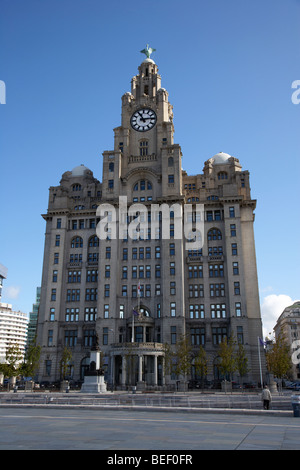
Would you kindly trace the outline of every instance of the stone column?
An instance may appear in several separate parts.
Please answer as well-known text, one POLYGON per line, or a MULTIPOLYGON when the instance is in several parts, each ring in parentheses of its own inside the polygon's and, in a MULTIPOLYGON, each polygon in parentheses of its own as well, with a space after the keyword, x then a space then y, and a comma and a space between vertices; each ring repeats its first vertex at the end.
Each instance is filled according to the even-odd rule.
POLYGON ((138 357, 138 381, 141 382, 142 382, 142 371, 143 361, 143 357, 144 356, 140 355, 138 357))
POLYGON ((126 384, 126 356, 124 355, 122 355, 122 380, 121 378, 122 382, 122 386, 125 386, 126 384))
POLYGON ((157 354, 155 354, 154 357, 154 386, 157 386, 158 382, 158 371, 157 366, 158 366, 157 362, 158 362, 157 354))

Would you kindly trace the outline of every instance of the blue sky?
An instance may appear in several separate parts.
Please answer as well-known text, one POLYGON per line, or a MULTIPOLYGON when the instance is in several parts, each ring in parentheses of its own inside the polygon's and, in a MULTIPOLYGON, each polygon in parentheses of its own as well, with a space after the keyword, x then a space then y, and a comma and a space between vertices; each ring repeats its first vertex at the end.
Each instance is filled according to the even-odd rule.
MULTIPOLYGON (((120 125, 121 96, 130 89, 130 83, 144 57, 139 51, 148 43, 157 50, 153 55, 174 110, 175 142, 181 145, 183 154, 183 167, 189 174, 202 173, 203 162, 221 150, 238 158, 244 168, 250 170, 252 195, 257 201, 255 228, 257 259, 261 302, 273 295, 276 306, 281 295, 288 303, 299 298, 299 232, 299 167, 300 147, 299 140, 300 106, 292 103, 292 82, 299 79, 300 0, 155 0, 151 2, 84 0, 0 0, 0 79, 6 83, 6 105, 0 105, 1 205, 0 262, 9 268, 2 300, 13 304, 14 308, 29 312, 35 299, 35 291, 41 280, 45 223, 40 214, 47 212, 48 188, 59 184, 62 173, 82 163, 89 167, 98 179, 102 180, 102 152, 113 148, 113 128, 120 125)), ((264 315, 274 315, 274 307, 264 315)))

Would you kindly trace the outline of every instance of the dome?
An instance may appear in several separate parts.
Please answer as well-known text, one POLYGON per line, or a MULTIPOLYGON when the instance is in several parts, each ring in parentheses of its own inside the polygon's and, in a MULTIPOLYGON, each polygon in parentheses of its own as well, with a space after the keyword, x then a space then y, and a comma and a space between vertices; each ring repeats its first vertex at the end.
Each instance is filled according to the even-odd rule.
POLYGON ((219 152, 219 153, 213 156, 212 159, 214 160, 213 164, 215 165, 222 164, 226 164, 231 157, 232 156, 228 154, 223 152, 219 152))
POLYGON ((90 171, 89 169, 82 164, 79 166, 77 166, 74 168, 73 169, 71 173, 72 173, 72 176, 83 176, 86 171, 90 171))

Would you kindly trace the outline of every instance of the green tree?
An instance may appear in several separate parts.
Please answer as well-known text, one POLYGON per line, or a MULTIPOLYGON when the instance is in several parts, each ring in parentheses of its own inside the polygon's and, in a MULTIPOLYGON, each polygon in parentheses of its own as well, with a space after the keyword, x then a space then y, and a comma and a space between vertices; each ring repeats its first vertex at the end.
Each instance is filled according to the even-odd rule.
POLYGON ((204 383, 204 379, 207 375, 208 371, 208 362, 206 354, 206 352, 202 346, 201 345, 197 354, 194 359, 194 361, 195 371, 196 375, 200 376, 201 380, 201 385, 203 389, 204 383))
POLYGON ((288 344, 284 335, 283 331, 281 330, 275 341, 270 349, 266 353, 266 357, 267 367, 270 373, 273 373, 275 377, 281 379, 290 371, 292 366, 290 346, 288 344))
POLYGON ((26 352, 25 356, 25 360, 23 364, 21 365, 20 372, 24 377, 34 377, 34 376, 37 371, 39 364, 40 357, 41 351, 41 346, 33 344, 30 344, 26 352))
POLYGON ((20 373, 21 364, 22 362, 23 356, 18 346, 14 345, 11 345, 7 347, 6 352, 6 362, 1 364, 0 365, 0 372, 6 377, 10 379, 13 377, 17 377, 20 373))
POLYGON ((233 337, 228 338, 230 339, 225 339, 220 343, 219 348, 219 358, 220 358, 218 367, 219 367, 221 373, 224 377, 225 380, 228 375, 231 381, 232 379, 232 374, 236 371, 237 367, 236 359, 235 357, 234 350, 236 343, 233 337))
POLYGON ((176 349, 175 353, 176 359, 176 365, 175 370, 177 375, 182 375, 184 378, 184 384, 186 384, 186 377, 190 372, 191 368, 192 354, 192 347, 189 339, 187 336, 183 335, 176 344, 176 349))
POLYGON ((72 354, 71 350, 67 347, 65 345, 60 362, 60 372, 62 380, 65 380, 67 373, 68 372, 70 363, 72 359, 72 354))
POLYGON ((246 376, 249 370, 248 367, 248 358, 247 358, 244 346, 240 343, 238 343, 238 345, 235 357, 236 363, 236 370, 238 371, 240 379, 240 385, 242 385, 242 377, 246 376))

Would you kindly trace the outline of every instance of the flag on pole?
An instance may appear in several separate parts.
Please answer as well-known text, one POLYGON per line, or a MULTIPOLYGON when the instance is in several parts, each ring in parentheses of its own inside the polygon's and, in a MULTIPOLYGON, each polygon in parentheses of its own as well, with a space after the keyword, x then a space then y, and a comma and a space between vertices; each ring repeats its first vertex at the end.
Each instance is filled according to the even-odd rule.
POLYGON ((138 295, 140 298, 141 290, 140 281, 138 284, 138 295))
POLYGON ((135 316, 139 316, 138 310, 137 312, 134 308, 133 310, 133 315, 135 316))
POLYGON ((261 346, 266 346, 266 342, 264 342, 259 336, 259 342, 261 346))

